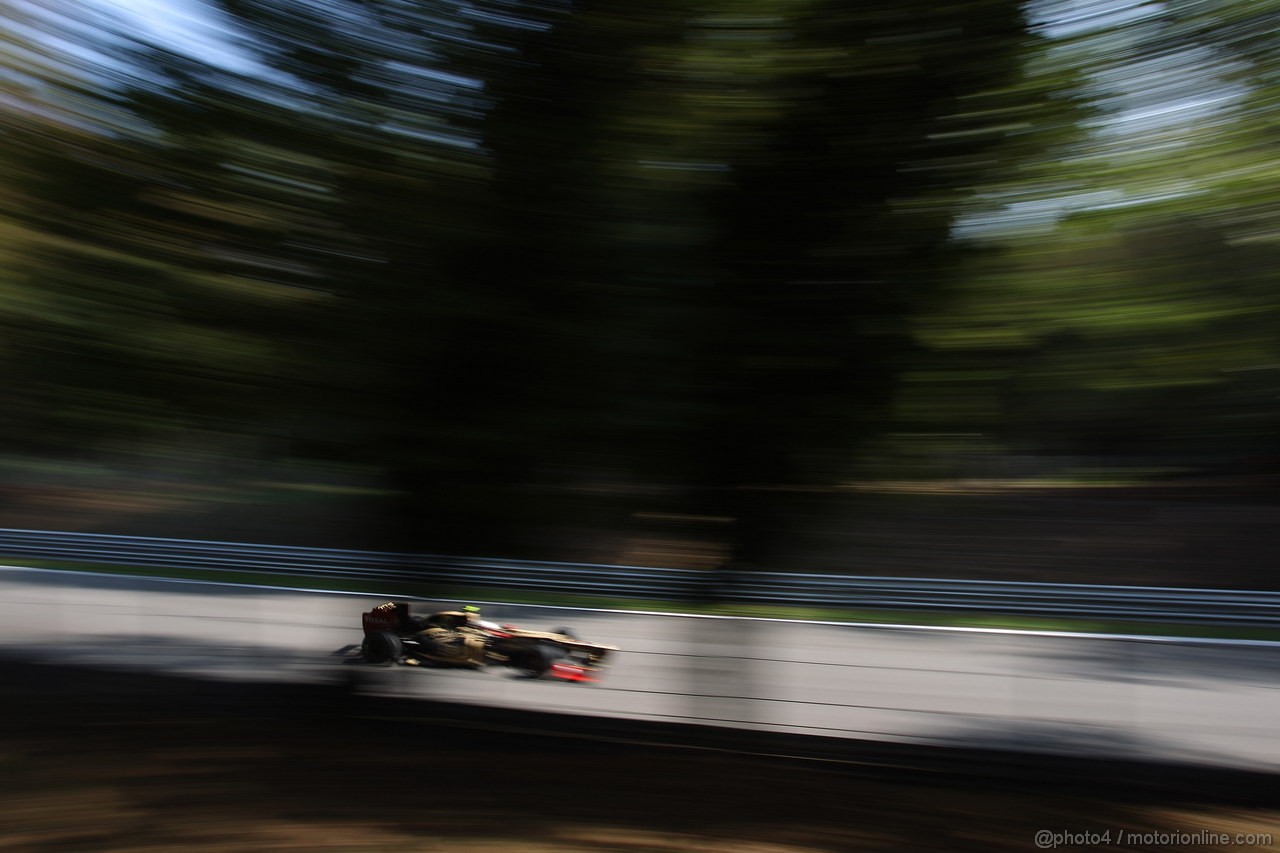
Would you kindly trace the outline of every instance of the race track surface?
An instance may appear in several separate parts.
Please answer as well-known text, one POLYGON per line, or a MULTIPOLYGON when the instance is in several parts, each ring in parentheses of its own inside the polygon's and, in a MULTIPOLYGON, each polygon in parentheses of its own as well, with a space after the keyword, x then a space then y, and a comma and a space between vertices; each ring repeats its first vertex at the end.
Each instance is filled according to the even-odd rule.
POLYGON ((367 693, 614 717, 691 722, 847 737, 1125 759, 1150 759, 1280 771, 1280 647, 1261 645, 1216 645, 972 632, 951 632, 563 610, 509 605, 486 605, 485 617, 544 630, 567 624, 583 637, 623 647, 616 664, 599 684, 583 685, 522 679, 504 671, 475 672, 364 665, 337 652, 360 641, 359 613, 382 600, 376 597, 278 591, 80 574, 0 569, 0 652, 30 660, 174 673, 218 679, 323 681, 350 677, 367 693))

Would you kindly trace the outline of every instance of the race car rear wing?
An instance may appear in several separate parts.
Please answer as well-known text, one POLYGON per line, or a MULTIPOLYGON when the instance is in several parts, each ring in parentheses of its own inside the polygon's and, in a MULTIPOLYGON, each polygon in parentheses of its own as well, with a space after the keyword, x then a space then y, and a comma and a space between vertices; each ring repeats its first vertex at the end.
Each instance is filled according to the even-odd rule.
POLYGON ((376 633, 384 631, 397 632, 403 630, 405 625, 409 623, 407 603, 386 602, 362 614, 362 627, 365 634, 376 633))

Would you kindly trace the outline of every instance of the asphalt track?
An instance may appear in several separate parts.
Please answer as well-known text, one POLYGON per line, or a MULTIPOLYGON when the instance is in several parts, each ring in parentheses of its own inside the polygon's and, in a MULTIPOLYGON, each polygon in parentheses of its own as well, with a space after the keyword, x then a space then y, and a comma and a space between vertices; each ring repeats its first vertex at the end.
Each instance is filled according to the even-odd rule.
POLYGON ((1274 645, 1193 643, 975 632, 953 632, 562 610, 516 606, 486 606, 486 617, 540 629, 571 625, 581 636, 622 646, 616 665, 599 684, 585 685, 525 680, 503 671, 475 672, 366 666, 336 652, 360 641, 359 613, 381 599, 0 568, 0 652, 27 660, 220 679, 315 682, 350 678, 368 695, 541 709, 558 713, 731 726, 781 732, 1116 759, 1165 761, 1271 771, 1280 770, 1280 648, 1274 645))

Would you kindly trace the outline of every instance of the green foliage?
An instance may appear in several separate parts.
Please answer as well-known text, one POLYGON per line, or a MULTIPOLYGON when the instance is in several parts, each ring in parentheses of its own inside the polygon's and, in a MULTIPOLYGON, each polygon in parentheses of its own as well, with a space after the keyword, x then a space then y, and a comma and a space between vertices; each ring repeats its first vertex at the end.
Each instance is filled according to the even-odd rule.
POLYGON ((1173 5, 1120 29, 1055 36, 1008 0, 858 4, 819 0, 662 0, 634 10, 615 3, 218 0, 249 71, 212 65, 105 25, 95 37, 43 16, 44 37, 5 44, 10 96, 4 136, 0 325, 9 401, 0 429, 8 444, 48 449, 180 446, 193 433, 254 437, 263 451, 376 465, 407 495, 405 530, 440 547, 497 547, 557 527, 620 523, 635 511, 660 509, 737 520, 729 536, 740 559, 765 559, 798 490, 848 477, 860 452, 891 446, 893 433, 983 432, 986 451, 1012 445, 1047 449, 1149 438, 1187 443, 1221 428, 1256 437, 1273 425, 1262 386, 1232 372, 1274 359, 1273 165, 1266 155, 1274 68, 1245 23, 1270 7, 1173 5), (1185 69, 1201 51, 1244 51, 1212 84, 1233 87, 1234 106, 1193 127, 1122 133, 1096 124, 1185 69), (56 53, 54 32, 113 59, 99 68, 56 53), (1058 213, 1020 230, 1012 211, 1056 202, 1058 213), (1160 43, 1174 59, 1161 71, 1140 53, 1160 43))
POLYGON ((1004 210, 976 215, 965 235, 981 242, 948 297, 916 317, 916 336, 936 354, 989 372, 957 394, 938 394, 926 418, 903 409, 909 421, 955 430, 980 429, 1014 446, 1057 451, 1164 455, 1187 459, 1272 452, 1280 415, 1275 405, 1277 341, 1275 163, 1271 152, 1276 100, 1268 82, 1278 67, 1259 22, 1276 12, 1268 4, 1224 3, 1156 6, 1122 26, 1079 32, 1056 49, 1093 76, 1085 85, 1101 113, 1093 128, 1029 170, 1034 180, 1006 176, 988 192, 1004 210), (976 396, 999 402, 976 418, 964 402, 976 396))

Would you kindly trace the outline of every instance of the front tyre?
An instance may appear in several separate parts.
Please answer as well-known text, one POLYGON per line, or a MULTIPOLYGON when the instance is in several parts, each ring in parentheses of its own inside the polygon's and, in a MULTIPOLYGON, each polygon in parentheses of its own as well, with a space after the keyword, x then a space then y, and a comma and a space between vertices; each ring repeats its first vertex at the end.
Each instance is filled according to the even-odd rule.
POLYGON ((398 660, 403 654, 403 644, 399 637, 394 633, 383 631, 366 634, 362 647, 362 652, 366 661, 370 663, 381 663, 398 660))

